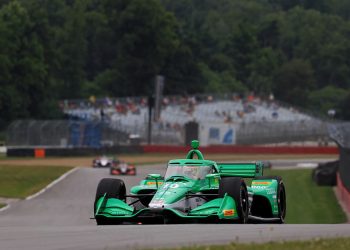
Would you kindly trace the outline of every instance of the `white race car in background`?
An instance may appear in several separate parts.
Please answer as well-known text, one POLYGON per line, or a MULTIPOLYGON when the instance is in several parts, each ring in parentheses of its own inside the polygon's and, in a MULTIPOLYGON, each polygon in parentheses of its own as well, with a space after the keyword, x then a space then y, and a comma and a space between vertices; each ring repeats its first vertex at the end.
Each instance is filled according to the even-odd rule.
POLYGON ((93 162, 92 166, 95 168, 101 168, 108 167, 110 168, 115 162, 116 164, 116 160, 113 158, 105 156, 102 156, 98 158, 93 160, 93 162))

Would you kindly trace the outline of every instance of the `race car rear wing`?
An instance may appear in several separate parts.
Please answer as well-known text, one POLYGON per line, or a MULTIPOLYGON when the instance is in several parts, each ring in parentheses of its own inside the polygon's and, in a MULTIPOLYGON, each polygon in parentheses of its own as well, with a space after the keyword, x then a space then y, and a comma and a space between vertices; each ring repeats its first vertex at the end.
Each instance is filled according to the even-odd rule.
POLYGON ((220 176, 230 176, 235 177, 252 178, 260 176, 264 175, 263 174, 263 163, 261 162, 255 162, 253 163, 217 163, 217 164, 219 171, 220 176))

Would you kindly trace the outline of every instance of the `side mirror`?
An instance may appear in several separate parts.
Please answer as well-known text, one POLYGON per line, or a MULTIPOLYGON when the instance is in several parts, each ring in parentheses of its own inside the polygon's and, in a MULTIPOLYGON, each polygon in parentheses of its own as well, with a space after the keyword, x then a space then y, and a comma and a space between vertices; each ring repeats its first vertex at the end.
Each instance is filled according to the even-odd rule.
POLYGON ((159 187, 158 180, 163 179, 163 177, 159 174, 148 174, 147 179, 153 179, 156 181, 156 185, 157 189, 159 187))
POLYGON ((162 176, 159 174, 148 174, 147 179, 156 179, 154 180, 162 179, 162 176))
POLYGON ((214 180, 218 178, 219 178, 220 175, 218 173, 215 173, 211 174, 207 174, 205 178, 208 180, 208 185, 210 189, 212 182, 216 181, 214 180))

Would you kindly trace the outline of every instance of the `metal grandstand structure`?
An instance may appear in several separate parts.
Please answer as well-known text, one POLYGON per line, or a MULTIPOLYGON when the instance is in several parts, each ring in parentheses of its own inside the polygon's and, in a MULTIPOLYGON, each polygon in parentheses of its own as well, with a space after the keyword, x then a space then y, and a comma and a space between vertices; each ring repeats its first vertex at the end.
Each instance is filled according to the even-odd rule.
MULTIPOLYGON (((197 122, 200 128, 204 126, 208 127, 234 127, 235 137, 234 144, 264 144, 289 142, 318 141, 328 141, 327 121, 298 111, 294 108, 281 105, 274 101, 257 98, 250 99, 240 97, 234 94, 228 94, 223 96, 201 95, 187 97, 173 96, 165 96, 163 100, 160 118, 152 123, 152 144, 163 144, 184 145, 185 139, 185 124, 189 122, 197 122)), ((106 145, 116 145, 132 143, 133 138, 138 138, 138 142, 147 143, 148 127, 148 110, 146 97, 131 97, 127 98, 107 98, 97 99, 92 102, 88 100, 68 100, 60 103, 62 110, 71 120, 49 121, 39 121, 29 120, 15 121, 9 126, 7 136, 7 145, 25 146, 38 145, 68 147, 100 147, 106 145)))

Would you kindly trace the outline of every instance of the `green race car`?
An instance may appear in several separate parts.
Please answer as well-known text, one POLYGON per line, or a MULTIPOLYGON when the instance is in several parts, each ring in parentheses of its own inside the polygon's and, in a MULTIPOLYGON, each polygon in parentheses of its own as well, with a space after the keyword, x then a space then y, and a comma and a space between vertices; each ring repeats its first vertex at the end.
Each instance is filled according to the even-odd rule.
POLYGON ((150 174, 136 186, 132 187, 129 195, 126 194, 126 188, 123 180, 108 178, 102 179, 98 185, 94 205, 94 217, 98 225, 132 223, 144 224, 149 223, 229 223, 233 222, 242 223, 252 222, 283 223, 286 213, 286 193, 282 178, 278 176, 263 176, 263 162, 245 163, 219 163, 209 160, 205 160, 202 154, 198 149, 199 141, 192 141, 192 148, 188 153, 185 159, 178 159, 170 160, 164 178, 157 174, 150 174), (245 178, 252 178, 251 186, 247 186, 245 178))

